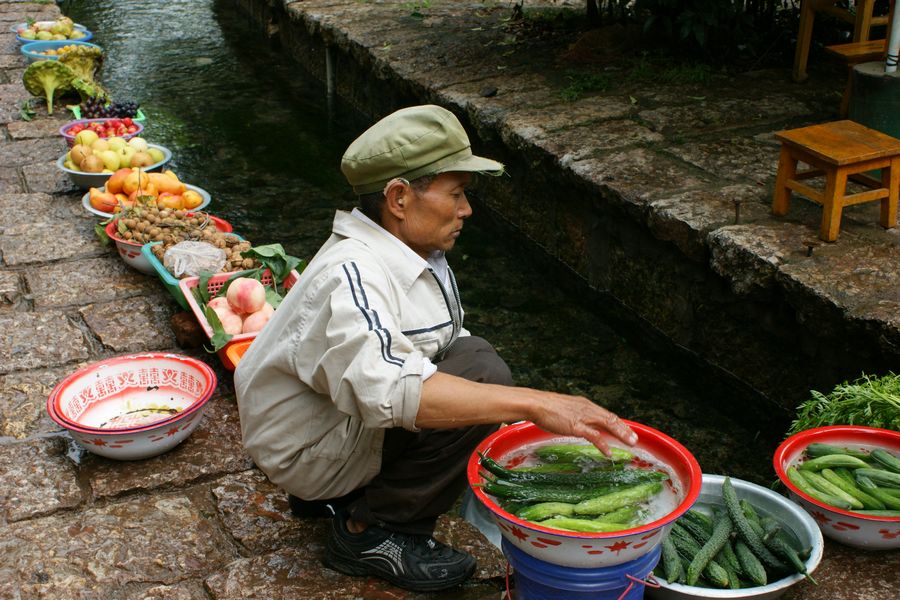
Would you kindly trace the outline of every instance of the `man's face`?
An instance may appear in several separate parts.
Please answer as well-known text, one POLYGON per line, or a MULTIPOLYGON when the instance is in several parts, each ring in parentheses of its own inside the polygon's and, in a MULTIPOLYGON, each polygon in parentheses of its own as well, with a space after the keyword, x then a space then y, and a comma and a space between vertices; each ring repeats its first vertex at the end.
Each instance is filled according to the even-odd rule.
POLYGON ((472 211, 464 190, 473 177, 469 172, 448 172, 437 175, 426 190, 420 194, 410 185, 405 196, 405 218, 400 225, 401 237, 416 253, 425 258, 435 250, 448 251, 453 247, 462 230, 464 220, 471 215, 472 211))

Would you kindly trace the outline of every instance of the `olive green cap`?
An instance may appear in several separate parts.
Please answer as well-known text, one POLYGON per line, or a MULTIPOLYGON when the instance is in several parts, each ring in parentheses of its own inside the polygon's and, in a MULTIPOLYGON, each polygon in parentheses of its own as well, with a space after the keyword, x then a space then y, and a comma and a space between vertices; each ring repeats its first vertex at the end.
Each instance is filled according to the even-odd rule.
POLYGON ((503 164, 493 160, 473 155, 467 134, 459 121, 452 112, 435 105, 423 105, 401 109, 381 119, 352 142, 342 158, 341 169, 356 194, 361 195, 379 191, 393 178, 400 177, 410 180, 429 175, 452 171, 478 172, 498 175, 503 173, 503 164))

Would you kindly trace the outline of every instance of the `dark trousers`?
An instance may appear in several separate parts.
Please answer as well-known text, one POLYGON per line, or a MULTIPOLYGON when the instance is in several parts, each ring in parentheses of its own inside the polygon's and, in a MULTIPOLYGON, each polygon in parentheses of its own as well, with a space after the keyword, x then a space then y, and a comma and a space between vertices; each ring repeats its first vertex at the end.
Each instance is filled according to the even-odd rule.
MULTIPOLYGON (((329 502, 335 508, 345 507, 354 520, 406 533, 430 535, 439 516, 449 510, 466 486, 466 464, 475 447, 488 435, 496 429, 498 425, 480 425, 451 429, 423 429, 415 433, 398 427, 385 431, 381 471, 369 484, 343 497, 329 502)), ((479 382, 510 385, 512 381, 510 370, 488 342, 480 337, 460 337, 436 364, 438 371, 479 382)), ((296 499, 292 498, 292 509, 301 506, 296 499)))

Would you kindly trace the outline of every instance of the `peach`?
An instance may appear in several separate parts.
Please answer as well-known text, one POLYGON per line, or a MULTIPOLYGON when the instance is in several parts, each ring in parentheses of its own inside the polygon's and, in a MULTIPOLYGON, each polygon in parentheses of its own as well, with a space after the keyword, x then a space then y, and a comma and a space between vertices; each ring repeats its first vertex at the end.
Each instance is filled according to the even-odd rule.
POLYGON ((248 333, 257 332, 261 330, 271 317, 274 312, 273 308, 269 303, 265 303, 261 309, 245 317, 243 322, 242 333, 248 333))
POLYGON ((256 312, 261 309, 266 302, 265 288, 261 282, 257 280, 245 277, 241 277, 232 281, 228 288, 226 296, 228 303, 235 312, 248 314, 256 312))
POLYGON ((222 296, 219 296, 212 299, 207 303, 207 307, 208 307, 214 310, 218 307, 223 307, 231 309, 228 303, 226 297, 222 296))
POLYGON ((242 329, 242 320, 240 316, 233 311, 227 306, 221 306, 221 305, 214 308, 213 309, 220 321, 226 334, 236 335, 241 333, 242 329))

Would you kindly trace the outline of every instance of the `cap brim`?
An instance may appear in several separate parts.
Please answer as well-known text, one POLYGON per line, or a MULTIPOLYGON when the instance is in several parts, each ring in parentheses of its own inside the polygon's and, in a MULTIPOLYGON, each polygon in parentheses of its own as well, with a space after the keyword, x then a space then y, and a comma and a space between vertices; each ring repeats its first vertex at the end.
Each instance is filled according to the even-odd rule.
POLYGON ((462 160, 442 167, 439 172, 450 172, 454 171, 469 172, 474 172, 492 175, 501 175, 504 171, 504 164, 487 158, 472 155, 462 160))

